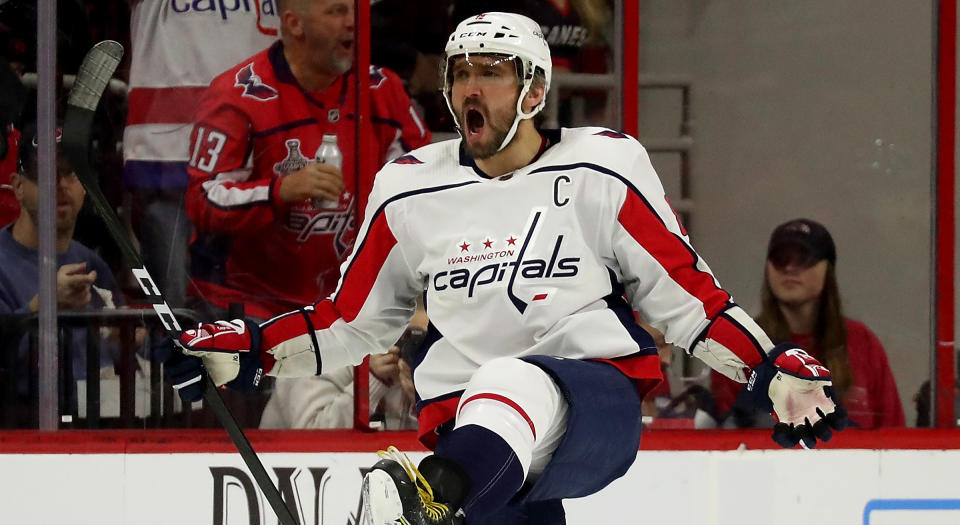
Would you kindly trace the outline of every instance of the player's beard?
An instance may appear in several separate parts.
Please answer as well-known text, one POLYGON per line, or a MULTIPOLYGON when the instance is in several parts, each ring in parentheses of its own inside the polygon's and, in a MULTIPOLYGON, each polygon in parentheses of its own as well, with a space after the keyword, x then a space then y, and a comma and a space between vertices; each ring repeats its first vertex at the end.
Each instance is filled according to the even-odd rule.
POLYGON ((463 106, 460 116, 460 125, 463 138, 464 151, 472 158, 481 160, 489 158, 496 154, 505 140, 516 114, 510 110, 503 111, 499 114, 491 114, 485 105, 476 101, 468 101, 463 106), (472 142, 467 139, 469 123, 470 110, 478 111, 483 116, 483 126, 487 136, 485 141, 479 142, 472 142))

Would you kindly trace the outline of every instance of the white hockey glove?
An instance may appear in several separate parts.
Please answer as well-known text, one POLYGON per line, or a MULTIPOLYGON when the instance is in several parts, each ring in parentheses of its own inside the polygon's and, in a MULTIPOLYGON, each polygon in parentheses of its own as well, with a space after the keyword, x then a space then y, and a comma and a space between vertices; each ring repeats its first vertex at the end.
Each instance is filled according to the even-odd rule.
POLYGON ((743 393, 750 404, 775 415, 778 421, 774 428, 772 438, 784 448, 791 448, 799 444, 805 448, 815 448, 818 439, 824 443, 831 439, 833 430, 841 431, 847 427, 848 423, 846 410, 835 401, 830 371, 816 359, 795 345, 787 343, 775 346, 768 355, 765 361, 753 369, 743 393))

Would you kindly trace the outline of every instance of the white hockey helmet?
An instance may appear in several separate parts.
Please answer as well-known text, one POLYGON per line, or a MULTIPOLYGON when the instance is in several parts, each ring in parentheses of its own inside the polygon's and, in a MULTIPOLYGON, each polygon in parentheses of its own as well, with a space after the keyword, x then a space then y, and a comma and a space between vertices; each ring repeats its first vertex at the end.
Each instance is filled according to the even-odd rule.
POLYGON ((512 139, 521 120, 532 118, 543 109, 550 86, 552 65, 549 47, 545 39, 540 25, 528 17, 519 14, 500 12, 489 12, 472 16, 461 22, 450 36, 445 48, 444 98, 459 130, 461 125, 451 103, 451 88, 452 60, 458 56, 474 54, 491 54, 506 55, 518 61, 518 72, 521 76, 522 86, 516 105, 516 116, 512 125, 498 151, 503 149, 512 139), (543 100, 527 114, 523 112, 522 103, 531 86, 537 68, 543 72, 545 83, 543 100))

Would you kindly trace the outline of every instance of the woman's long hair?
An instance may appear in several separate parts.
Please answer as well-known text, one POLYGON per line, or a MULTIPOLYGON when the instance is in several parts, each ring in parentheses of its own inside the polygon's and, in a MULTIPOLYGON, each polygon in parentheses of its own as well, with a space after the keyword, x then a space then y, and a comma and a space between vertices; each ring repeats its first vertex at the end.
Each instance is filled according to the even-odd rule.
MULTIPOLYGON (((847 335, 845 319, 843 313, 834 264, 828 261, 824 285, 817 310, 813 338, 813 346, 820 358, 831 372, 834 389, 839 399, 844 399, 852 384, 852 372, 847 347, 847 335)), ((770 286, 765 266, 762 290, 762 308, 756 319, 759 326, 768 334, 775 344, 791 341, 791 331, 770 286)))

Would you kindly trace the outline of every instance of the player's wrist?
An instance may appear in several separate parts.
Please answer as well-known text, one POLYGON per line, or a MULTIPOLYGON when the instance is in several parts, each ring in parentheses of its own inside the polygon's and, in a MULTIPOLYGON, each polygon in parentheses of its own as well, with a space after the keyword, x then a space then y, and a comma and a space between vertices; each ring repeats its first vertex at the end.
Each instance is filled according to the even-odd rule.
POLYGON ((260 355, 263 362, 265 372, 269 375, 275 375, 274 370, 278 362, 283 364, 284 375, 298 376, 317 375, 321 372, 313 326, 309 321, 308 313, 303 309, 282 315, 271 320, 260 328, 260 355), (317 362, 308 370, 303 369, 307 365, 303 357, 303 345, 306 341, 312 348, 317 362), (287 360, 291 354, 295 355, 297 359, 287 360))

